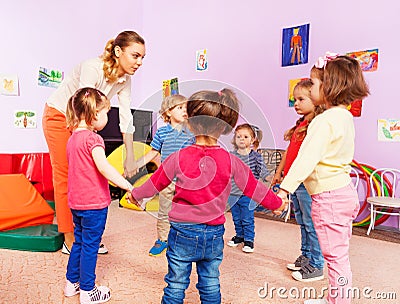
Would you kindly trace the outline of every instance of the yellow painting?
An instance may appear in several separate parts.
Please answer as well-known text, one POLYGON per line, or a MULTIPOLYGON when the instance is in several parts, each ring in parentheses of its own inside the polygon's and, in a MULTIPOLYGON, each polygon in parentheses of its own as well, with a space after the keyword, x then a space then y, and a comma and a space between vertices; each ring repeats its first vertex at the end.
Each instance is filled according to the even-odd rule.
POLYGON ((295 102, 293 92, 294 88, 299 81, 303 80, 308 78, 296 78, 298 79, 293 79, 289 80, 289 93, 288 91, 289 99, 289 107, 293 107, 295 102))
POLYGON ((0 75, 0 93, 3 95, 19 95, 19 92, 18 79, 17 75, 0 75))

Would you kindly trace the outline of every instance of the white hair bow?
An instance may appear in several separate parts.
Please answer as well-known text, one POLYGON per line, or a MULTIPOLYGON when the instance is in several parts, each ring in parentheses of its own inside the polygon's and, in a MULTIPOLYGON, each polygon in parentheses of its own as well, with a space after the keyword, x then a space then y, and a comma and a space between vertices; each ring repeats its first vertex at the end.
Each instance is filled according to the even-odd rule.
POLYGON ((338 57, 340 55, 337 53, 335 53, 327 51, 323 57, 319 57, 316 63, 315 62, 315 67, 317 68, 321 68, 321 69, 325 68, 325 67, 327 63, 328 62, 338 57))

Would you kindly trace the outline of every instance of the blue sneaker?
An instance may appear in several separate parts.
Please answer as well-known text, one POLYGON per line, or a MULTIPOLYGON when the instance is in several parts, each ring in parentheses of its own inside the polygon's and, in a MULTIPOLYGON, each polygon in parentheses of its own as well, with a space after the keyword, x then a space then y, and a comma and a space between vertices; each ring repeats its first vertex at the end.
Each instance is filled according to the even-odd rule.
POLYGON ((164 252, 167 248, 167 242, 162 241, 158 239, 155 243, 153 247, 150 249, 149 254, 151 256, 157 256, 164 252))

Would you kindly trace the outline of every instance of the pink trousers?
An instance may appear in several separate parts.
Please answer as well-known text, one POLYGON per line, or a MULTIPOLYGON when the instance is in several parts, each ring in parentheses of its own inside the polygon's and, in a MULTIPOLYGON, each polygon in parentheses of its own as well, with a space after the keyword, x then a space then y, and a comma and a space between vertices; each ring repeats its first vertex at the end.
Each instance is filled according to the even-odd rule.
POLYGON ((351 303, 351 293, 347 293, 352 286, 352 275, 349 258, 349 243, 352 233, 352 222, 356 217, 360 208, 359 203, 358 194, 351 183, 348 186, 331 191, 327 191, 316 195, 312 195, 312 217, 322 252, 328 268, 329 293, 327 299, 330 304, 346 304, 351 303))

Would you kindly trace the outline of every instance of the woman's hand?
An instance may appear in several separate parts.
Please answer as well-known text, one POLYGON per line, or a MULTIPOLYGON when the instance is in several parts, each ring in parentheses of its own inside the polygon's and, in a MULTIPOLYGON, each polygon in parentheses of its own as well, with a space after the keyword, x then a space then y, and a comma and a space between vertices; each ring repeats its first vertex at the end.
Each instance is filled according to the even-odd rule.
POLYGON ((129 158, 128 153, 124 162, 124 175, 126 178, 130 178, 135 175, 138 171, 138 168, 137 163, 134 157, 133 152, 131 158, 130 156, 129 158))
POLYGON ((133 144, 133 134, 125 133, 123 133, 123 141, 125 145, 126 157, 123 164, 124 170, 124 176, 129 179, 130 178, 134 176, 138 171, 138 167, 135 158, 133 144))

